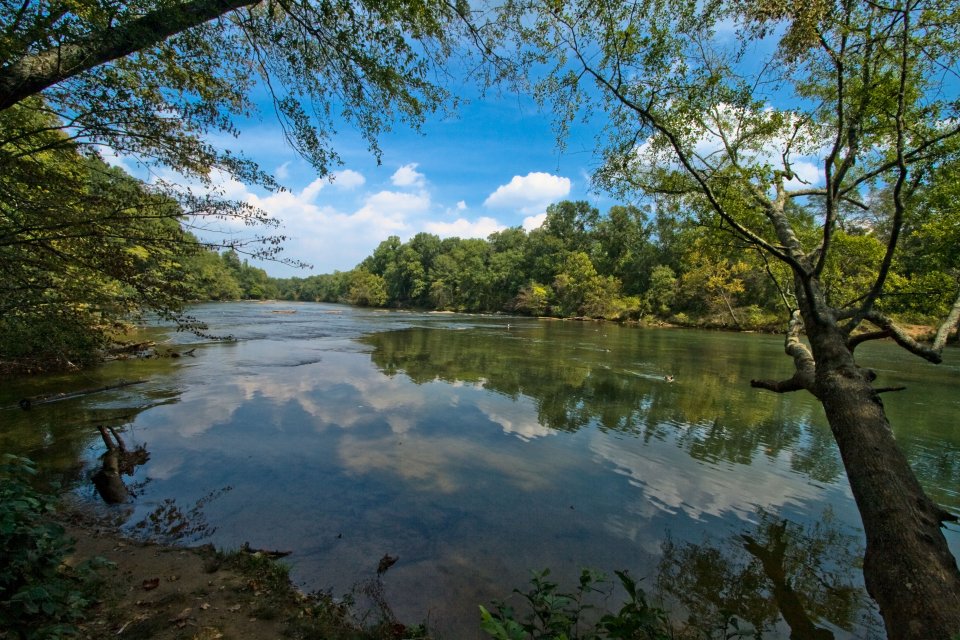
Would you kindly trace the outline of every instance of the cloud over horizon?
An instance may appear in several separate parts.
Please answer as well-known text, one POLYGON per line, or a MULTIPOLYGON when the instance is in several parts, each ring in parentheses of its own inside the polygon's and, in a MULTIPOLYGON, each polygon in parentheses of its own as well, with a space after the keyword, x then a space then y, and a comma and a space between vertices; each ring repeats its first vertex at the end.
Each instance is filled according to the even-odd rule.
POLYGON ((571 180, 565 177, 557 176, 543 172, 531 172, 524 176, 515 175, 507 184, 500 186, 484 200, 484 206, 491 208, 512 208, 527 216, 536 216, 542 214, 548 205, 567 197, 571 190, 571 180))

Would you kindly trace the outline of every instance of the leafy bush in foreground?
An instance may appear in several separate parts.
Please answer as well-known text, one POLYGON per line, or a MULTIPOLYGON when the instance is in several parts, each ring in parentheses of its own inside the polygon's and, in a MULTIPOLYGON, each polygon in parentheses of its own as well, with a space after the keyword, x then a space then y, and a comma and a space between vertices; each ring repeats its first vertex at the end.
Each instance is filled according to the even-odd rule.
POLYGON ((610 583, 605 580, 603 575, 584 568, 574 593, 561 592, 557 583, 548 580, 549 570, 533 573, 530 590, 525 593, 517 590, 529 611, 520 617, 514 609, 501 602, 494 603, 494 614, 480 605, 481 629, 495 640, 666 640, 673 638, 665 611, 647 604, 645 593, 630 575, 622 571, 615 572, 627 595, 627 600, 617 614, 607 613, 598 618, 590 615, 595 607, 586 601, 590 594, 609 595, 610 583))
POLYGON ((77 631, 75 626, 90 603, 92 573, 82 568, 71 569, 63 565, 63 560, 72 550, 72 543, 61 526, 51 520, 55 499, 32 488, 30 480, 36 473, 35 464, 28 459, 4 454, 0 459, 0 630, 0 638, 51 639, 73 636, 77 631))

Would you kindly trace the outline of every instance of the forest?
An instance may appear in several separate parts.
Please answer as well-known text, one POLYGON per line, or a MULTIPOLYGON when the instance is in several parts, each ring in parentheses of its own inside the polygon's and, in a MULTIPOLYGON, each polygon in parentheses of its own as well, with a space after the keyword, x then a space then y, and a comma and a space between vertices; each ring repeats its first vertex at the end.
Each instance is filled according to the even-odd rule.
MULTIPOLYGON (((353 270, 300 278, 270 280, 280 298, 289 300, 339 302, 365 306, 475 312, 504 312, 528 315, 656 322, 750 330, 782 330, 785 326, 794 286, 790 274, 750 246, 739 246, 736 238, 702 225, 691 213, 661 210, 656 214, 637 206, 613 206, 604 214, 585 201, 550 204, 544 225, 530 232, 514 227, 481 239, 443 238, 422 232, 403 243, 395 235, 384 241, 353 270)), ((886 311, 916 325, 932 322, 946 313, 953 301, 955 248, 944 228, 950 213, 936 209, 946 194, 931 192, 912 216, 897 264, 879 305, 886 311)), ((865 284, 876 277, 890 231, 868 220, 853 220, 835 236, 835 248, 825 272, 826 294, 831 303, 841 308, 857 298, 865 284)), ((791 215, 808 236, 817 233, 815 216, 799 207, 791 215)))

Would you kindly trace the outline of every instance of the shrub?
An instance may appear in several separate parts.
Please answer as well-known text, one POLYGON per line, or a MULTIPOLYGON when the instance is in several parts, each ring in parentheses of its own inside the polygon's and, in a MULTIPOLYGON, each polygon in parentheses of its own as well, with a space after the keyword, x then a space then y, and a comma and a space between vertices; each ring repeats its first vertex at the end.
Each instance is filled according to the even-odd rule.
POLYGON ((55 498, 35 490, 30 481, 36 474, 35 464, 28 459, 4 454, 0 460, 0 625, 12 638, 37 639, 53 639, 74 636, 78 632, 75 626, 91 602, 90 595, 94 590, 94 575, 88 566, 72 569, 63 565, 63 560, 72 550, 72 543, 61 526, 52 521, 55 498))
POLYGON ((588 601, 592 593, 608 597, 613 587, 603 575, 585 568, 581 574, 578 586, 573 592, 562 592, 557 583, 548 579, 549 570, 533 573, 530 590, 524 593, 516 590, 529 612, 521 615, 503 602, 496 602, 492 613, 481 605, 481 630, 497 640, 669 640, 672 636, 669 621, 664 611, 648 604, 645 593, 628 573, 621 571, 615 572, 628 597, 619 612, 600 615, 588 601))

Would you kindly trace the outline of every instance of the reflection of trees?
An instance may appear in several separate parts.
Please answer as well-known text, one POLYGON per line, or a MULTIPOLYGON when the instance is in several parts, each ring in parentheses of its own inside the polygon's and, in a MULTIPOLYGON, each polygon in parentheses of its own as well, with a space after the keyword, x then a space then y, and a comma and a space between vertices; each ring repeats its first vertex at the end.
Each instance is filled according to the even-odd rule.
MULTIPOLYGON (((178 401, 179 391, 170 388, 152 389, 140 387, 129 398, 129 403, 117 400, 116 395, 100 395, 83 397, 36 406, 29 411, 15 410, 4 411, 0 420, 4 424, 0 431, 0 451, 15 453, 33 459, 44 475, 66 486, 86 482, 83 462, 91 443, 101 440, 100 426, 119 428, 127 424, 133 424, 139 414, 154 407, 178 401)), ((98 383, 99 379, 92 382, 90 377, 53 376, 43 379, 29 380, 1 393, 0 405, 11 402, 17 398, 49 392, 59 392, 98 383)))
POLYGON ((688 349, 679 349, 647 332, 593 324, 546 323, 524 325, 511 331, 501 328, 458 330, 415 328, 374 334, 361 339, 374 348, 370 358, 385 375, 404 374, 417 384, 438 380, 472 383, 512 398, 523 395, 534 400, 540 424, 560 431, 575 431, 592 423, 602 430, 633 434, 644 439, 673 439, 694 458, 713 462, 722 460, 749 465, 759 454, 774 458, 788 451, 790 467, 823 482, 834 480, 842 469, 829 431, 812 426, 807 415, 787 398, 764 403, 740 390, 739 382, 749 378, 753 350, 731 357, 731 346, 713 336, 688 349), (678 373, 675 385, 664 382, 664 370, 678 373), (720 363, 711 369, 704 365, 712 362, 720 363))
POLYGON ((781 620, 789 627, 791 640, 829 640, 835 637, 829 626, 862 634, 868 599, 863 589, 849 582, 862 554, 858 539, 840 529, 828 511, 818 523, 805 528, 761 511, 760 521, 755 530, 723 545, 664 542, 657 587, 665 597, 679 604, 686 613, 690 627, 699 630, 709 638, 739 637, 738 632, 757 637, 774 630, 781 620))

